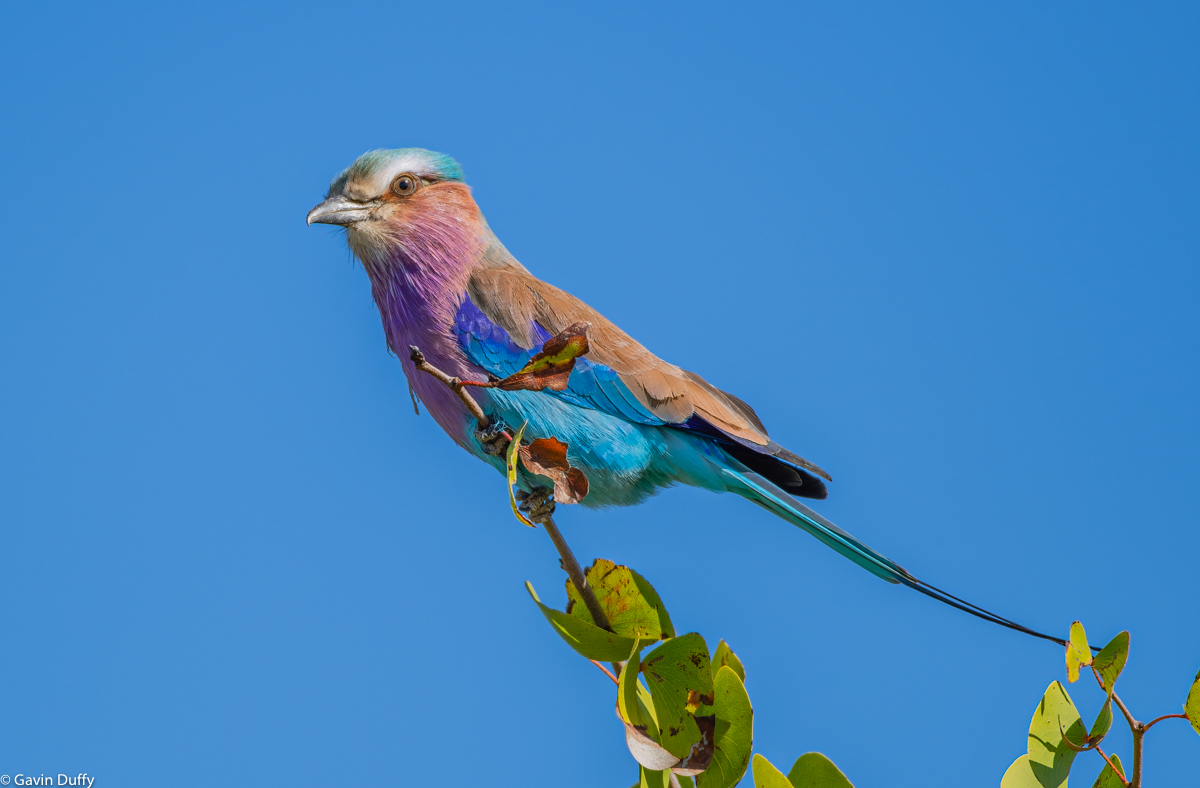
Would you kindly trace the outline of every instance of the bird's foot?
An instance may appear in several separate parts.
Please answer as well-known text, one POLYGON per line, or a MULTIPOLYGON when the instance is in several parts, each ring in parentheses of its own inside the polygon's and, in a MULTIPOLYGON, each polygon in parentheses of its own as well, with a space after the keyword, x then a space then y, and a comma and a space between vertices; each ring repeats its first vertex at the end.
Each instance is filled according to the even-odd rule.
POLYGON ((521 490, 516 491, 515 495, 520 504, 518 508, 527 514, 535 522, 539 522, 543 519, 552 516, 555 510, 555 503, 553 499, 553 489, 539 485, 528 492, 521 490))
POLYGON ((487 430, 482 430, 477 427, 474 432, 474 437, 479 443, 485 454, 496 456, 504 456, 510 442, 509 438, 505 433, 507 428, 503 421, 497 419, 492 421, 487 430))

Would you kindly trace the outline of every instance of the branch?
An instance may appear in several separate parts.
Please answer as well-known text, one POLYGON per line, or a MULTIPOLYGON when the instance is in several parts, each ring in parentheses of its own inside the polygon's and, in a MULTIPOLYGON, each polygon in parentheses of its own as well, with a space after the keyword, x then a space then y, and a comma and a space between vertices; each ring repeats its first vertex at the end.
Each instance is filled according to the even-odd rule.
MULTIPOLYGON (((546 514, 532 519, 541 524, 553 542, 560 555, 560 565, 567 573, 584 602, 596 625, 605 630, 612 632, 611 625, 606 616, 586 578, 585 574, 553 520, 552 515, 546 514)), ((619 675, 623 666, 623 662, 612 662, 613 673, 619 675)), ((610 677, 619 683, 610 673, 610 677)))
MULTIPOLYGON (((1108 693, 1115 702, 1122 713, 1125 717, 1131 729, 1141 725, 1132 715, 1116 693, 1114 688, 1112 692, 1108 693)), ((1104 682, 1093 664, 1090 668, 1096 680, 1102 689, 1105 689, 1104 682)))
POLYGON ((410 344, 410 358, 417 369, 429 374, 443 383, 458 395, 477 422, 481 430, 486 430, 490 425, 490 421, 477 402, 464 390, 462 381, 455 377, 449 375, 428 363, 418 347, 410 344))
POLYGON ((1141 727, 1141 724, 1132 715, 1114 691, 1111 695, 1114 700, 1122 712, 1131 728, 1141 727))
POLYGON ((553 520, 549 514, 533 519, 543 526, 559 552, 562 566, 579 592, 596 625, 611 632, 611 626, 593 591, 587 582, 585 574, 553 520))
MULTIPOLYGON (((596 625, 611 632, 611 626, 593 591, 587 582, 585 574, 549 513, 533 518, 545 528, 559 553, 561 566, 565 570, 584 602, 596 625)), ((476 420, 481 431, 487 430, 491 422, 478 403, 464 389, 465 382, 442 371, 428 362, 416 345, 410 345, 410 358, 417 369, 431 375, 456 393, 476 420)), ((620 671, 619 663, 613 663, 616 670, 620 671)))

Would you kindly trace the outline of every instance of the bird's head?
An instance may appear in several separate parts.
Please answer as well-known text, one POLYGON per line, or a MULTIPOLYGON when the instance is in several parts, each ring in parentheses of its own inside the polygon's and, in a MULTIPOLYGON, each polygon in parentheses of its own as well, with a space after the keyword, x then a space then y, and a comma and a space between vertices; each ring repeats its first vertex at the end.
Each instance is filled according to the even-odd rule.
POLYGON ((391 249, 405 246, 409 238, 422 235, 422 230, 438 232, 448 221, 461 224, 478 217, 478 211, 463 180, 462 167, 450 156, 418 148, 402 148, 390 150, 377 150, 364 154, 332 181, 325 200, 307 214, 307 224, 319 223, 343 226, 348 230, 347 239, 355 255, 366 262, 391 249))

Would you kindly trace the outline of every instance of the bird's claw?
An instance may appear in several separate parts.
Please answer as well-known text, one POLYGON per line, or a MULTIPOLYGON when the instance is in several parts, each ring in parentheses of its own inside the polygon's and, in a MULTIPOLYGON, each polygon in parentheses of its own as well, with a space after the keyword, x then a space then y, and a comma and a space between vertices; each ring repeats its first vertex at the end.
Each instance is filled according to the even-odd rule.
POLYGON ((556 505, 553 499, 553 490, 543 486, 538 486, 527 492, 518 489, 514 494, 520 503, 519 509, 529 515, 530 519, 536 522, 553 515, 556 505))
POLYGON ((484 453, 493 456, 503 456, 508 447, 510 440, 505 434, 506 425, 498 419, 492 422, 487 429, 475 428, 474 437, 480 445, 484 453))

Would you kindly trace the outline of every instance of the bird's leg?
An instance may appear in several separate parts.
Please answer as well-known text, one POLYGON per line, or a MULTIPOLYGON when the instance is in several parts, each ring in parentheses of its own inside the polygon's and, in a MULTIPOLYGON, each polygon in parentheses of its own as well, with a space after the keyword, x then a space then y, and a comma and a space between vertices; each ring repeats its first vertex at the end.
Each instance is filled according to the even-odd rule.
POLYGON ((486 428, 475 427, 474 436, 481 446, 485 454, 496 456, 503 456, 509 445, 511 439, 507 433, 507 426, 502 420, 496 419, 489 422, 486 428))
POLYGON ((527 493, 519 489, 515 494, 520 503, 519 509, 529 515, 530 519, 535 522, 541 522, 554 514, 555 508, 552 489, 544 486, 537 486, 527 493))

